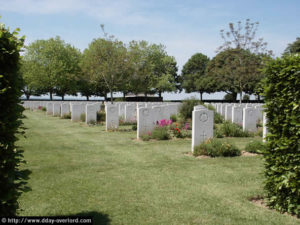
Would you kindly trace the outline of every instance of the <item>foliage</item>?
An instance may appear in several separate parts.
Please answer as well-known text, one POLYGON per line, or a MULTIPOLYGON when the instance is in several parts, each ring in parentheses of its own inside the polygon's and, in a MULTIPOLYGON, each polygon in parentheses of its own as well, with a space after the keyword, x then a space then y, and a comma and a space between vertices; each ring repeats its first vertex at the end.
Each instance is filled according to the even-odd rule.
POLYGON ((265 167, 265 178, 266 176, 265 188, 267 192, 268 205, 282 212, 287 212, 294 214, 300 217, 300 153, 299 149, 300 131, 299 121, 300 109, 300 54, 283 56, 283 58, 270 61, 265 67, 264 72, 266 75, 265 97, 266 109, 265 109, 268 120, 267 126, 270 134, 267 137, 267 148, 264 153, 265 167))
POLYGON ((250 96, 246 94, 243 96, 243 100, 248 101, 250 100, 250 96))
POLYGON ((135 131, 137 130, 137 124, 133 124, 132 126, 132 130, 135 131))
POLYGON ((144 134, 146 135, 142 135, 141 138, 143 141, 149 141, 151 138, 151 134, 144 134))
POLYGON ((230 157, 237 156, 241 155, 241 152, 235 145, 220 141, 216 139, 209 139, 207 140, 198 146, 197 145, 194 149, 193 155, 195 156, 204 155, 212 157, 230 157))
POLYGON ((172 114, 170 117, 170 119, 174 122, 178 121, 177 120, 177 115, 176 114, 172 114))
POLYGON ((263 77, 263 75, 260 71, 263 65, 263 56, 254 54, 247 50, 241 49, 228 49, 219 53, 208 63, 207 68, 207 74, 213 78, 217 84, 216 91, 224 91, 232 95, 233 98, 228 100, 236 100, 236 94, 240 92, 240 100, 242 100, 242 91, 250 94, 253 93, 255 88, 257 84, 263 77))
POLYGON ((24 78, 32 82, 26 85, 33 85, 38 90, 42 90, 42 92, 49 92, 51 101, 52 99, 52 94, 55 93, 63 99, 65 94, 76 95, 76 82, 79 71, 80 51, 69 44, 67 44, 57 36, 56 38, 51 38, 47 40, 38 40, 33 42, 27 47, 23 58, 24 66, 30 65, 30 70, 22 69, 24 78))
POLYGON ((221 125, 219 129, 220 129, 220 133, 225 136, 230 137, 249 137, 253 136, 253 134, 247 131, 243 131, 241 127, 239 125, 232 123, 228 121, 224 121, 221 125))
POLYGON ((45 112, 47 111, 46 107, 42 107, 42 109, 41 110, 45 112))
POLYGON ((12 32, 5 28, 5 25, 0 23, 0 103, 1 107, 0 114, 0 193, 0 216, 11 216, 16 215, 17 209, 19 208, 18 199, 23 191, 29 190, 26 186, 26 179, 28 179, 29 171, 20 169, 20 166, 26 162, 23 159, 23 151, 15 143, 18 139, 16 134, 24 134, 20 130, 22 127, 22 113, 24 109, 20 104, 21 91, 22 85, 22 79, 19 73, 20 61, 20 51, 23 46, 24 41, 24 37, 18 39, 18 29, 12 32))
POLYGON ((247 152, 254 153, 263 153, 265 151, 266 147, 266 145, 261 141, 253 140, 255 141, 251 141, 246 145, 245 149, 247 152))
POLYGON ((182 86, 186 91, 187 93, 194 92, 199 92, 200 94, 200 99, 202 102, 202 94, 205 92, 210 93, 213 91, 210 87, 209 82, 205 74, 206 67, 209 61, 209 58, 205 55, 200 53, 196 53, 189 59, 183 67, 182 72, 182 86))
POLYGON ((194 108, 194 106, 199 105, 201 102, 200 101, 195 99, 196 98, 190 98, 192 99, 187 99, 182 102, 182 104, 179 109, 180 116, 185 120, 189 119, 190 118, 191 120, 192 116, 192 112, 194 108))
POLYGON ((65 114, 60 118, 65 119, 71 119, 71 112, 67 113, 69 114, 65 114))
POLYGON ((97 114, 97 122, 105 122, 106 120, 106 115, 105 111, 98 111, 97 114))
POLYGON ((86 114, 84 113, 83 112, 80 116, 80 120, 83 122, 87 121, 86 120, 86 114))
POLYGON ((166 126, 157 126, 157 128, 156 126, 152 132, 152 135, 150 135, 152 139, 161 140, 166 140, 170 139, 170 135, 168 129, 168 127, 166 126))
POLYGON ((284 54, 285 55, 289 54, 293 54, 300 53, 300 37, 298 37, 297 36, 296 41, 292 42, 294 43, 288 44, 288 47, 285 49, 284 54))

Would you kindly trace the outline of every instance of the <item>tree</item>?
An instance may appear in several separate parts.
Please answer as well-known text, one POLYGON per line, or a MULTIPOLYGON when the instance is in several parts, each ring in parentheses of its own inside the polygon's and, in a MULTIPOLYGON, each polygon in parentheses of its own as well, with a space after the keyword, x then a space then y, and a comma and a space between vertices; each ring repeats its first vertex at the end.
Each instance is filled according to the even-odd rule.
POLYGON ((38 40, 30 44, 26 49, 24 56, 24 61, 33 64, 32 69, 32 73, 36 81, 38 89, 46 91, 44 92, 49 92, 51 101, 52 99, 52 95, 55 93, 63 99, 65 94, 75 94, 76 90, 76 78, 78 74, 79 70, 80 51, 70 45, 65 43, 59 36, 55 38, 51 38, 48 40, 38 40))
POLYGON ((150 55, 149 54, 149 59, 151 62, 153 66, 153 73, 154 79, 155 79, 153 88, 154 88, 156 93, 157 91, 159 95, 160 98, 162 93, 162 92, 169 91, 167 92, 175 91, 178 87, 178 77, 177 73, 178 69, 177 68, 177 64, 174 57, 168 56, 164 46, 160 44, 159 45, 155 44, 151 44, 153 45, 149 45, 150 55))
POLYGON ((212 90, 207 85, 208 81, 206 80, 208 79, 205 75, 206 67, 209 61, 209 58, 205 55, 201 53, 197 53, 193 55, 183 67, 182 72, 182 79, 183 81, 182 86, 186 91, 187 93, 194 92, 199 92, 200 94, 200 99, 202 102, 202 96, 204 92, 206 92, 210 93, 212 90))
POLYGON ((22 123, 21 119, 24 108, 20 104, 22 81, 19 71, 20 50, 23 47, 24 37, 18 39, 18 30, 11 33, 3 24, 0 24, 0 103, 1 107, 0 114, 0 175, 0 216, 14 216, 19 206, 17 201, 23 191, 29 190, 26 186, 26 179, 28 179, 29 171, 20 169, 20 166, 24 163, 22 151, 16 144, 18 134, 22 133, 20 130, 22 123))
POLYGON ((140 93, 144 93, 147 100, 147 94, 151 92, 154 88, 156 83, 156 79, 154 75, 154 64, 152 60, 150 60, 151 54, 149 44, 145 41, 130 41, 128 50, 129 54, 130 69, 132 72, 130 83, 130 90, 136 94, 140 93))
POLYGON ((216 91, 224 91, 229 94, 236 100, 237 93, 240 93, 240 103, 242 99, 242 91, 250 94, 253 93, 256 86, 260 81, 263 77, 260 71, 263 65, 262 61, 261 56, 254 54, 247 50, 241 49, 228 49, 216 55, 209 63, 207 67, 207 74, 215 80, 216 86, 216 91))
POLYGON ((210 70, 221 83, 219 89, 225 91, 229 91, 235 97, 239 91, 240 94, 240 103, 242 100, 242 92, 244 91, 249 93, 254 92, 254 86, 253 82, 257 83, 264 77, 258 71, 263 62, 262 63, 263 56, 267 57, 272 55, 272 51, 267 50, 267 42, 263 42, 263 38, 255 39, 255 37, 259 23, 251 23, 249 18, 247 19, 243 27, 240 20, 235 27, 233 23, 229 23, 229 30, 225 34, 223 29, 220 31, 221 37, 224 41, 223 45, 219 47, 217 51, 220 55, 215 57, 215 61, 210 64, 210 70), (213 68, 213 64, 219 65, 217 68, 213 68), (229 70, 233 68, 233 72, 229 70), (226 63, 223 63, 225 59, 226 63))
POLYGON ((284 55, 291 54, 300 53, 300 37, 297 37, 295 42, 294 42, 290 44, 287 45, 289 46, 285 49, 284 54, 284 55))

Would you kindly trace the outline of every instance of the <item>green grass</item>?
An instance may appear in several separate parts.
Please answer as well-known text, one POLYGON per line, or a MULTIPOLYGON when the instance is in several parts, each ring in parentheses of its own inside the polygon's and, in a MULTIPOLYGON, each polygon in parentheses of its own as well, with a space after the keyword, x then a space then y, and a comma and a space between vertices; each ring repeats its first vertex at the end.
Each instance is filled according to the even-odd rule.
MULTIPOLYGON (((123 132, 105 132, 104 126, 88 126, 83 123, 73 123, 69 120, 65 120, 48 116, 41 112, 34 112, 26 111, 24 122, 27 129, 27 139, 21 138, 18 144, 22 146, 25 151, 26 167, 32 171, 29 182, 32 191, 23 194, 20 200, 20 215, 26 216, 89 215, 95 215, 96 224, 216 224, 243 224, 296 224, 300 221, 289 216, 254 205, 247 199, 253 196, 262 195, 263 165, 261 156, 249 157, 219 158, 197 159, 183 154, 191 150, 191 140, 182 140, 154 141, 144 142, 135 140, 137 133, 133 131, 123 132)), ((248 138, 238 139, 229 139, 244 146, 248 138)))

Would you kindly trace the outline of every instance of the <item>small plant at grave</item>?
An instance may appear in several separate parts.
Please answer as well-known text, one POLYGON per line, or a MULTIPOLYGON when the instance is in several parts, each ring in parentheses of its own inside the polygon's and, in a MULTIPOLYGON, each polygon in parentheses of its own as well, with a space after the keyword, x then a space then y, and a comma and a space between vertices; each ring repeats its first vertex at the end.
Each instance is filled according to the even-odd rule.
POLYGON ((149 141, 151 139, 151 135, 147 134, 143 135, 142 134, 141 139, 144 141, 149 141))
POLYGON ((209 139, 207 140, 198 146, 194 147, 194 150, 193 155, 196 156, 204 155, 212 157, 230 157, 239 156, 241 155, 241 151, 234 145, 229 143, 220 141, 216 139, 209 139))
POLYGON ((191 132, 189 131, 190 125, 189 127, 189 123, 185 123, 185 124, 181 126, 177 123, 172 123, 174 124, 170 125, 170 135, 171 137, 182 138, 190 138, 191 136, 191 132))
POLYGON ((38 106, 38 110, 42 110, 42 106, 38 106))
POLYGON ((46 107, 41 107, 43 108, 40 110, 45 111, 47 110, 46 107))
POLYGON ((152 132, 152 138, 158 140, 166 140, 170 139, 170 135, 168 131, 169 130, 167 126, 158 127, 160 126, 157 127, 156 126, 152 132))
POLYGON ((262 137, 263 135, 263 131, 262 127, 260 127, 257 129, 256 136, 262 137))
POLYGON ((84 113, 83 112, 80 116, 80 120, 83 122, 87 121, 86 120, 86 114, 84 113))
POLYGON ((217 138, 224 138, 224 136, 218 127, 217 126, 215 130, 214 128, 214 137, 217 138))
POLYGON ((64 119, 71 119, 71 112, 70 112, 66 114, 65 114, 60 118, 64 119))
POLYGON ((135 125, 132 125, 132 130, 135 131, 137 130, 137 124, 133 124, 135 125))
POLYGON ((177 115, 176 114, 172 114, 170 117, 170 118, 173 122, 177 122, 177 115))
POLYGON ((105 122, 106 118, 106 114, 105 111, 98 111, 97 114, 97 122, 105 122))
POLYGON ((119 125, 124 125, 122 124, 126 121, 125 120, 124 116, 119 116, 119 125))
POLYGON ((95 120, 90 120, 92 121, 89 121, 88 125, 89 125, 93 126, 97 124, 95 120))
POLYGON ((256 124, 257 129, 259 127, 263 127, 261 120, 258 120, 256 124))
POLYGON ((247 131, 243 131, 241 127, 239 125, 232 123, 228 121, 225 121, 220 127, 220 133, 225 136, 230 137, 253 137, 254 135, 254 134, 247 131))
POLYGON ((186 120, 190 118, 191 120, 192 116, 192 112, 194 108, 194 106, 201 104, 201 102, 200 101, 195 99, 196 98, 192 98, 190 99, 184 100, 180 108, 179 109, 180 116, 186 121, 186 120))
POLYGON ((250 142, 246 145, 245 149, 247 152, 254 153, 259 153, 259 154, 263 153, 266 149, 266 144, 265 144, 261 141, 260 141, 255 140, 250 142))

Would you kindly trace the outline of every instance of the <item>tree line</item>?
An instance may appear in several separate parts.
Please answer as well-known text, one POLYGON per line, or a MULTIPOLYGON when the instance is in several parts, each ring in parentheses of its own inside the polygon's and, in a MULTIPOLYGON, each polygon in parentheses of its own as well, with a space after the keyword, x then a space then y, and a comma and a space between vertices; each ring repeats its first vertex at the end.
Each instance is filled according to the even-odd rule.
MULTIPOLYGON (((105 98, 109 93, 113 102, 113 92, 122 92, 124 97, 129 93, 138 94, 143 93, 147 99, 147 94, 158 94, 160 98, 163 92, 181 92, 184 88, 187 93, 199 92, 201 101, 204 93, 212 93, 222 91, 227 92, 226 99, 236 100, 239 93, 241 101, 242 93, 253 94, 260 96, 262 83, 264 76, 261 71, 267 60, 272 59, 272 52, 267 49, 267 43, 261 38, 257 40, 255 36, 259 23, 252 23, 247 19, 244 25, 240 21, 236 24, 230 23, 228 32, 221 30, 221 37, 225 43, 217 49, 217 55, 211 59, 202 53, 196 53, 186 62, 180 75, 178 71, 177 63, 174 57, 167 54, 165 45, 159 44, 151 44, 146 41, 132 41, 126 44, 105 32, 103 24, 101 25, 104 35, 100 38, 93 40, 83 52, 74 47, 57 37, 46 40, 37 40, 26 47, 21 63, 21 72, 24 80, 23 93, 28 99, 32 95, 39 95, 49 93, 51 101, 53 94, 61 96, 63 101, 65 95, 76 95, 80 93, 89 100, 89 96, 101 96, 105 98)), ((297 50, 298 38, 295 43, 289 45, 284 54, 297 50)))

